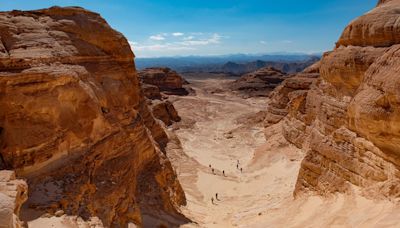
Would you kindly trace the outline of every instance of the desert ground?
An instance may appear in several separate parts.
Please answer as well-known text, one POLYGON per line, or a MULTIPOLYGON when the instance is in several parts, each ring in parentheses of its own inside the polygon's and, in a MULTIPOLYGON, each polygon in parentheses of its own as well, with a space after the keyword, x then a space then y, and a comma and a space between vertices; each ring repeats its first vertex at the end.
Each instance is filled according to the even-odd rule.
POLYGON ((280 132, 280 125, 278 124, 266 129, 265 136, 262 122, 267 103, 266 98, 252 98, 244 99, 228 90, 226 85, 230 79, 190 79, 191 84, 197 95, 184 97, 172 96, 174 104, 183 120, 172 128, 181 142, 183 150, 171 148, 168 155, 175 168, 187 198, 187 204, 181 211, 195 223, 185 225, 182 227, 393 227, 398 223, 400 210, 396 203, 385 200, 371 200, 361 195, 356 187, 348 194, 333 194, 327 198, 311 195, 294 198, 293 193, 297 176, 304 153, 286 141, 280 132))

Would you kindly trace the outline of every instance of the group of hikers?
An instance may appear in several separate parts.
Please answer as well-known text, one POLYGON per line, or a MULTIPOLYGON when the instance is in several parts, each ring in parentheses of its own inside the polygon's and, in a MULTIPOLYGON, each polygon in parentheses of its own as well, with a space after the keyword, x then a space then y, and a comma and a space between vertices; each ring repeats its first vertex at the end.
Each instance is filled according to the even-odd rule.
MULTIPOLYGON (((241 171, 241 174, 243 172, 243 168, 241 167, 239 168, 240 163, 238 159, 237 161, 237 166, 236 164, 237 169, 241 171)), ((213 174, 215 175, 216 173, 215 174, 215 169, 213 168, 211 164, 208 166, 210 167, 213 174)), ((223 176, 227 176, 225 174, 225 170, 222 171, 223 176)))
MULTIPOLYGON (((237 161, 236 167, 239 171, 240 169, 241 174, 243 172, 243 168, 241 166, 239 169, 240 163, 240 162, 238 159, 237 161)), ((214 169, 210 163, 209 168, 210 166, 212 173, 215 175, 216 174, 214 169)), ((218 197, 218 193, 215 193, 215 199, 219 201, 221 200, 218 197)), ((214 203, 214 197, 211 197, 211 201, 213 205, 214 203)), ((226 174, 225 176, 225 170, 223 170, 222 173, 225 178, 226 174)))

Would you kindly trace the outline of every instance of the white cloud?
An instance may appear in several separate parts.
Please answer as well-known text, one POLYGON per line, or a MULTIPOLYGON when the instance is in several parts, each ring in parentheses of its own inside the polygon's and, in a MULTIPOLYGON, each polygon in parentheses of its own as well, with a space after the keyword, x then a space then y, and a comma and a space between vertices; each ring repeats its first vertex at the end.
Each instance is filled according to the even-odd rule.
POLYGON ((261 42, 260 40, 260 44, 266 45, 267 43, 267 42, 262 40, 261 42))
POLYGON ((188 37, 191 39, 183 39, 185 40, 179 43, 186 46, 199 46, 212 44, 216 44, 220 43, 220 41, 222 37, 221 35, 214 33, 211 37, 200 39, 194 39, 194 37, 188 37))
POLYGON ((192 40, 196 37, 192 36, 186 36, 188 37, 184 37, 183 40, 192 40))
POLYGON ((140 45, 138 44, 133 47, 134 50, 141 51, 172 51, 191 50, 196 50, 193 48, 184 46, 180 46, 173 43, 166 43, 162 44, 156 44, 140 45))
POLYGON ((165 38, 162 34, 156 34, 158 35, 153 35, 149 37, 149 39, 157 41, 161 41, 166 39, 165 38))
POLYGON ((173 33, 166 35, 161 33, 156 35, 151 36, 149 40, 141 42, 128 41, 131 47, 135 54, 139 54, 141 57, 148 56, 161 56, 162 54, 183 53, 190 53, 194 50, 198 50, 198 46, 203 46, 217 44, 221 43, 222 38, 226 38, 216 33, 212 34, 197 35, 199 36, 192 35, 183 37, 180 37, 174 41, 167 42, 166 39, 167 36, 174 36, 173 33))
POLYGON ((171 34, 176 37, 181 36, 182 36, 185 34, 180 32, 176 32, 171 34))

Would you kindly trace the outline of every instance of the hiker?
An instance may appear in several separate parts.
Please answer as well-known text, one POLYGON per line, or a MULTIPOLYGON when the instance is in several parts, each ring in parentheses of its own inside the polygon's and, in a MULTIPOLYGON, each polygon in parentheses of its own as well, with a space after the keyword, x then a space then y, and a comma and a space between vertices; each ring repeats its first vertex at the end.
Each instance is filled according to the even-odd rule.
POLYGON ((223 176, 225 176, 225 171, 223 169, 223 176))
POLYGON ((239 164, 237 164, 237 169, 239 169, 239 164))
POLYGON ((211 168, 212 167, 210 163, 209 167, 211 168))
POLYGON ((217 200, 219 200, 218 197, 218 193, 215 194, 217 200))
POLYGON ((242 168, 240 168, 241 173, 242 172, 242 168))
POLYGON ((214 204, 214 198, 213 197, 211 198, 212 204, 214 204))
POLYGON ((212 173, 215 174, 214 172, 214 168, 212 168, 212 173))

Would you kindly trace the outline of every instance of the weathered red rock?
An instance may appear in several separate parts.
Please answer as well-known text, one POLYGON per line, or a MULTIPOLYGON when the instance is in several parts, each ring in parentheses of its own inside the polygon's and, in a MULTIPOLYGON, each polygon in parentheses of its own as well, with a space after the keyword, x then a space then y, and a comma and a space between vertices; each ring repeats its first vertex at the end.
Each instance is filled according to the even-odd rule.
POLYGON ((162 96, 160 92, 160 89, 156 86, 148 84, 142 84, 141 86, 145 97, 149 99, 154 100, 156 99, 161 100, 162 96))
POLYGON ((168 68, 147 68, 139 72, 143 92, 146 98, 151 99, 148 103, 151 109, 153 116, 158 119, 162 121, 165 125, 169 126, 175 122, 179 122, 181 118, 179 116, 175 108, 171 102, 167 100, 169 95, 188 95, 190 88, 183 86, 189 83, 184 79, 176 72, 168 68))
POLYGON ((175 122, 179 122, 181 119, 172 103, 170 101, 166 100, 167 101, 153 101, 151 106, 154 117, 162 121, 168 126, 174 123, 175 122))
POLYGON ((140 71, 139 74, 140 79, 143 84, 148 84, 153 85, 158 87, 160 91, 166 94, 171 95, 187 95, 190 93, 182 86, 188 83, 175 71, 174 71, 169 68, 147 68, 140 71))
POLYGON ((26 205, 37 210, 53 212, 61 208, 68 214, 84 217, 98 216, 105 226, 124 226, 130 222, 138 224, 145 224, 150 221, 166 225, 177 225, 188 220, 179 213, 177 208, 185 203, 184 194, 169 161, 163 152, 168 140, 166 133, 150 112, 141 91, 133 60, 134 56, 127 41, 122 35, 111 28, 99 15, 80 8, 53 8, 35 11, 16 11, 0 13, 0 103, 1 155, 3 166, 15 170, 18 176, 27 178, 31 190, 26 205))
POLYGON ((267 68, 262 68, 254 72, 244 75, 239 79, 235 81, 231 84, 231 88, 236 91, 239 91, 240 93, 249 97, 259 96, 263 97, 267 97, 272 90, 279 85, 284 80, 289 77, 289 76, 282 72, 278 70, 271 67, 265 67, 267 68))

